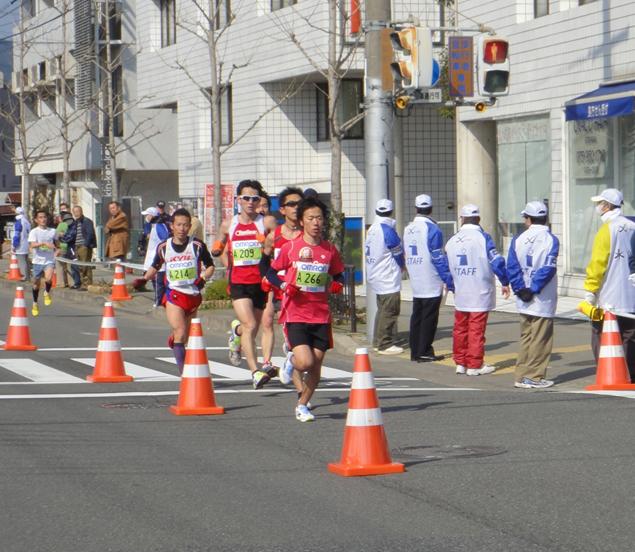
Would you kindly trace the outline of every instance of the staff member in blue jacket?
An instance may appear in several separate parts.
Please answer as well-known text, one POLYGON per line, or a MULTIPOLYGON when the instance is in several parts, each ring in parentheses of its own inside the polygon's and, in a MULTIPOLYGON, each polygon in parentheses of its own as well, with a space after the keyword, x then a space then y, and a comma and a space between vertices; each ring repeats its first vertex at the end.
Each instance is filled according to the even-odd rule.
POLYGON ((454 284, 449 270, 448 261, 443 248, 443 237, 440 227, 430 216, 433 209, 431 196, 422 194, 415 198, 416 217, 404 230, 404 253, 413 295, 413 306, 410 321, 410 330, 409 337, 412 361, 425 362, 442 360, 443 356, 435 355, 433 345, 438 324, 439 312, 445 283, 449 291, 454 291, 454 284))
POLYGON ((377 312, 375 320, 373 338, 373 346, 380 354, 391 355, 403 353, 403 348, 398 346, 394 343, 397 328, 397 322, 400 311, 401 274, 405 264, 401 240, 395 230, 396 222, 391 216, 393 212, 393 202, 388 199, 380 199, 376 205, 376 217, 374 222, 368 230, 365 244, 366 258, 366 274, 367 282, 375 293, 377 298, 377 312))
POLYGON ((16 256, 23 281, 28 280, 31 268, 29 258, 29 249, 28 236, 31 230, 31 225, 26 216, 22 207, 17 207, 15 210, 16 214, 13 233, 12 244, 12 251, 16 256))
POLYGON ((550 231, 547 225, 547 207, 541 201, 530 201, 521 213, 525 220, 526 231, 513 238, 508 255, 507 268, 510 283, 517 298, 517 307, 520 317, 520 345, 515 372, 515 388, 546 388, 552 386, 554 382, 545 378, 553 343, 553 318, 555 314, 557 302, 557 287, 556 268, 559 249, 559 241, 550 231))

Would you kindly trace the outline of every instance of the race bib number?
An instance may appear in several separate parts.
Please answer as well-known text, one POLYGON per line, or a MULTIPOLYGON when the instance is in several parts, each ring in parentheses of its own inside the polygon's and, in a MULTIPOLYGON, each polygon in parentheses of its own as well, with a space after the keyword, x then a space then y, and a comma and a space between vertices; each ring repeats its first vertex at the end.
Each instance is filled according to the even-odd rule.
POLYGON ((316 263, 299 263, 297 269, 296 284, 302 291, 315 293, 325 291, 329 276, 328 273, 328 265, 316 263))
POLYGON ((178 282, 190 282, 196 280, 197 274, 196 267, 188 267, 186 268, 178 268, 168 269, 168 280, 173 283, 178 284, 178 282))
POLYGON ((232 243, 232 254, 235 267, 236 266, 247 266, 259 264, 262 254, 262 248, 261 243, 256 240, 251 241, 245 240, 237 241, 232 243))

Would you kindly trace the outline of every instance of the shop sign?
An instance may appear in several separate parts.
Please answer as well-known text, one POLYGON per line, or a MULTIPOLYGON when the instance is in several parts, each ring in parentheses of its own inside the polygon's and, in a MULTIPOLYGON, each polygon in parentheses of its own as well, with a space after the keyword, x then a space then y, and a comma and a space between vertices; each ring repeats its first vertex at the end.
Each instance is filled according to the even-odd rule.
POLYGON ((595 120, 583 120, 575 121, 574 126, 574 144, 573 171, 576 179, 593 178, 601 178, 605 177, 609 150, 608 146, 609 140, 609 124, 607 119, 597 119, 595 120))

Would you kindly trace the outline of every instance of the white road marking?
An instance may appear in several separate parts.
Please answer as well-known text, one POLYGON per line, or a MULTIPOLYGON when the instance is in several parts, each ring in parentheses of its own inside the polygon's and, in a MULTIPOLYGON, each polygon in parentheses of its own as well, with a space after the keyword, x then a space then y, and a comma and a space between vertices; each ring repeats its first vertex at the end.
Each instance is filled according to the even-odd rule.
MULTIPOLYGON (((35 399, 63 399, 86 398, 140 397, 165 396, 175 396, 179 394, 179 391, 157 391, 155 392, 121 392, 105 393, 41 394, 17 395, 0 395, 0 400, 35 399)), ((215 390, 215 394, 270 393, 295 393, 295 389, 266 389, 256 390, 251 389, 229 390, 225 389, 219 390, 215 390)), ((378 392, 391 391, 481 391, 481 389, 471 388, 413 388, 401 387, 399 388, 385 388, 377 389, 378 392)), ((350 389, 321 389, 317 388, 316 392, 348 392, 350 389)))
MULTIPOLYGON (((136 382, 155 382, 176 381, 180 381, 180 377, 162 372, 150 369, 130 362, 124 361, 124 365, 126 374, 132 376, 136 382)), ((96 359, 92 358, 71 358, 71 360, 84 364, 91 367, 95 366, 96 359)))
MULTIPOLYGON (((336 379, 345 378, 349 379, 352 377, 352 373, 350 372, 326 366, 322 366, 321 375, 322 379, 336 379)), ((274 365, 279 367, 283 366, 286 359, 285 357, 280 357, 274 356, 271 360, 274 365)))
MULTIPOLYGON (((208 360, 209 367, 210 371, 213 376, 219 376, 223 377, 223 381, 251 381, 251 373, 249 370, 208 360)), ((157 357, 158 360, 172 364, 176 364, 174 357, 157 357)))
MULTIPOLYGON (((98 347, 86 347, 82 348, 76 347, 61 347, 57 348, 38 348, 38 352, 52 352, 75 351, 96 351, 98 347)), ((122 347, 122 351, 167 351, 171 348, 162 346, 153 347, 149 347, 122 347)), ((206 347, 206 350, 228 350, 228 347, 206 347)))
POLYGON ((84 380, 61 371, 31 359, 25 358, 17 359, 0 359, 0 366, 32 381, 29 382, 19 382, 23 384, 26 383, 46 384, 55 383, 70 383, 74 384, 79 383, 84 383, 84 380))
POLYGON ((589 394, 593 395, 597 395, 612 396, 624 398, 635 399, 635 391, 621 391, 615 390, 616 391, 605 390, 593 391, 579 390, 581 391, 574 390, 569 391, 558 391, 561 393, 589 394))

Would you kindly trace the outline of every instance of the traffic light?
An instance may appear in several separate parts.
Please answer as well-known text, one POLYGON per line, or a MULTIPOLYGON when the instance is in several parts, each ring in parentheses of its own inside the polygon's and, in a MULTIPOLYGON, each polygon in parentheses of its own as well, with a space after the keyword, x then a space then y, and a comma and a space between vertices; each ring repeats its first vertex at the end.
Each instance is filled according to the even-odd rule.
POLYGON ((509 93, 510 62, 509 59, 509 43, 507 39, 495 36, 480 36, 478 40, 477 70, 478 74, 478 88, 480 96, 494 97, 503 96, 509 93))
POLYGON ((390 64, 395 80, 401 83, 401 88, 408 90, 430 88, 433 84, 432 34, 430 29, 425 27, 406 27, 401 30, 393 32, 390 35, 392 45, 395 52, 396 61, 390 64))

